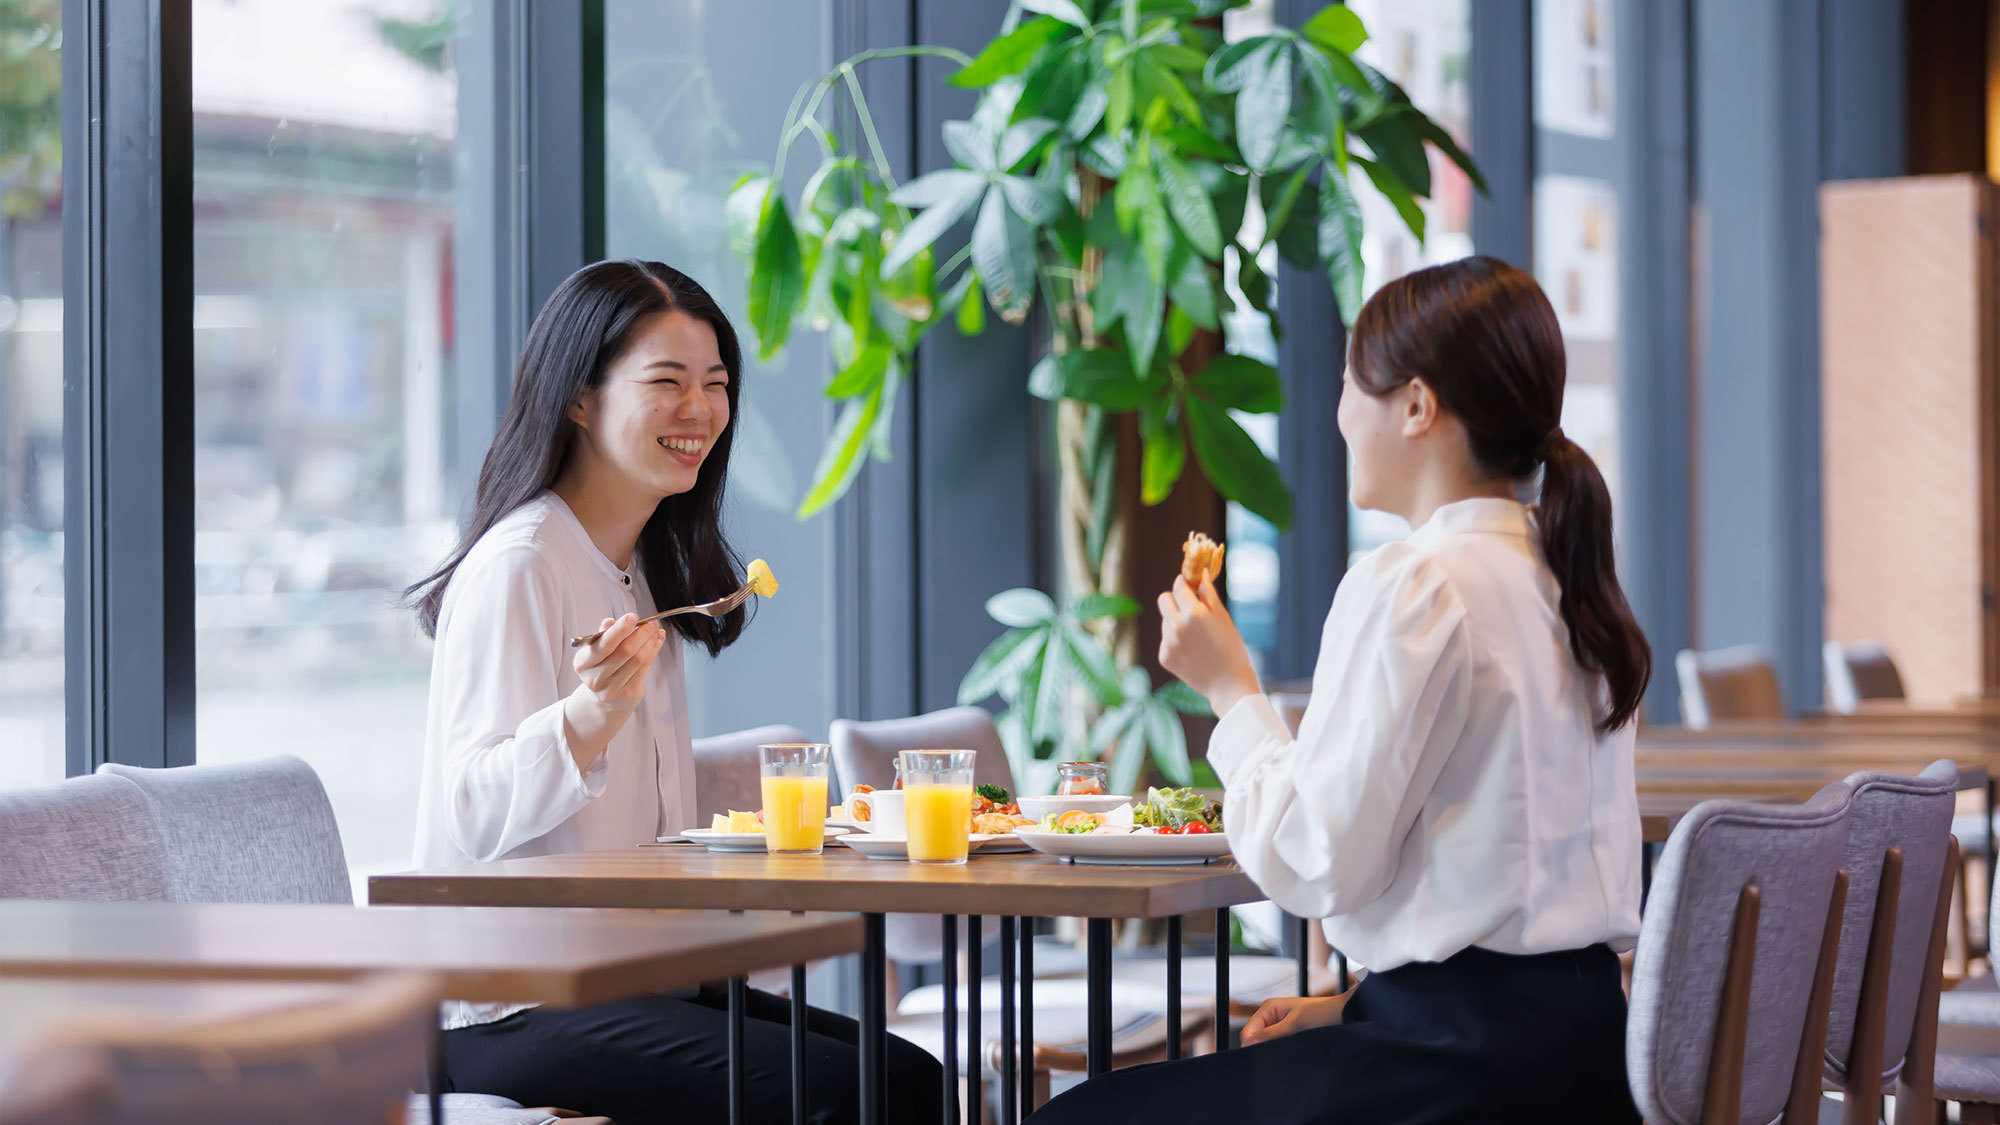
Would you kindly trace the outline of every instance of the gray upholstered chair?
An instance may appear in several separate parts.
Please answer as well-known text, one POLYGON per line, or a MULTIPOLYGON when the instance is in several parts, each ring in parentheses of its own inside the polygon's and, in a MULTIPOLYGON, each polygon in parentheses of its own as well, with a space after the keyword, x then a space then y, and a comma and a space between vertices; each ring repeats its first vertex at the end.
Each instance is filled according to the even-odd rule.
POLYGON ((0 792, 0 898, 118 901, 162 901, 168 897, 168 880, 162 835, 147 800, 136 786, 123 778, 95 776, 69 779, 53 785, 0 792))
POLYGON ((122 778, 137 786, 152 808, 164 842, 168 899, 183 902, 312 903, 353 904, 353 891, 337 824, 323 785, 308 763, 289 755, 247 762, 152 769, 111 764, 100 766, 99 774, 122 778))
POLYGON ((310 1125, 321 1122, 383 1122, 405 1102, 408 1089, 423 1082, 440 992, 436 977, 403 973, 360 984, 339 999, 294 1009, 186 1027, 148 1027, 126 1014, 59 1027, 29 1049, 33 1064, 21 1067, 21 1074, 54 1076, 23 1093, 11 1088, 0 1115, 3 1125, 207 1125, 220 1121, 252 1121, 272 1125, 310 1125))
MULTIPOLYGON (((1934 1096, 1940 1102, 1959 1102, 1959 1119, 1963 1125, 1989 1125, 2000 1121, 2000 1053, 1963 1047, 1941 1046, 1935 1055, 1934 1096)), ((2000 991, 1991 975, 1967 981, 1938 998, 1939 1023, 1982 1030, 1972 1038, 1983 1040, 1994 1038, 1992 1032, 2000 1027, 2000 991)), ((1989 934, 2000 934, 2000 872, 1996 876, 1989 898, 1989 934)), ((1950 1036, 1951 1026, 1944 1027, 1943 1036, 1950 1036)))
POLYGON ((1786 714, 1776 674, 1769 657, 1761 648, 1746 645, 1703 652, 1682 649, 1675 658, 1684 725, 1703 730, 1715 722, 1748 719, 1782 719, 1786 714))
POLYGON ((772 725, 693 740, 695 764, 697 820, 691 827, 705 827, 713 815, 731 810, 751 811, 762 807, 759 747, 768 744, 803 743, 813 741, 794 726, 772 725))
MULTIPOLYGON (((975 784, 995 784, 1013 791, 1014 780, 1005 749, 990 713, 967 705, 902 719, 871 721, 834 720, 829 731, 834 769, 843 797, 858 783, 886 789, 895 783, 895 756, 905 750, 934 749, 967 749, 976 753, 974 774, 975 784)), ((926 964, 939 962, 942 954, 942 926, 939 918, 931 915, 892 915, 885 924, 886 956, 894 962, 926 964)), ((989 944, 998 937, 996 918, 985 917, 981 929, 981 945, 989 944)))
POLYGON ((1823 659, 1828 709, 1842 713, 1853 713, 1864 700, 1900 700, 1907 697, 1896 665, 1880 641, 1869 640, 1847 644, 1831 640, 1823 645, 1823 659))
POLYGON ((1787 1121, 1812 1120, 1819 1092, 1827 1009, 1845 880, 1839 869, 1847 843, 1850 789, 1836 783, 1799 806, 1713 800, 1694 807, 1675 828, 1656 869, 1633 968, 1627 1058, 1633 1095, 1647 1122, 1716 1125, 1774 1122, 1789 1111, 1787 1121))
POLYGON ((1900 1120, 1921 1121, 1932 1100, 1928 1026, 1919 1029, 1925 1010, 1935 1010, 1942 965, 1943 933, 1957 862, 1950 826, 1955 808, 1958 775, 1954 763, 1940 759, 1916 777, 1861 771, 1845 779, 1853 793, 1843 865, 1848 881, 1823 1059, 1825 1079, 1844 1089, 1843 1119, 1850 1124, 1877 1121, 1882 1090, 1896 1085, 1900 1120))

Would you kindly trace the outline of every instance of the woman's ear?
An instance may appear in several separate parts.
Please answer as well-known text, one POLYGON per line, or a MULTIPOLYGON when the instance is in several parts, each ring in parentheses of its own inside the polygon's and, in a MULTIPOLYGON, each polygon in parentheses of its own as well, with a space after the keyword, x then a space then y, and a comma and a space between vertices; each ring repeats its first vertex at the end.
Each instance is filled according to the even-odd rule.
POLYGON ((586 404, 587 397, 591 395, 594 388, 588 388, 579 392, 569 405, 565 415, 575 424, 584 429, 589 429, 589 414, 586 404))
POLYGON ((1406 386, 1407 397, 1403 410, 1404 416, 1403 433, 1404 437, 1418 437, 1430 431, 1438 422, 1441 416, 1441 408, 1435 393, 1422 378, 1418 377, 1411 380, 1406 386))

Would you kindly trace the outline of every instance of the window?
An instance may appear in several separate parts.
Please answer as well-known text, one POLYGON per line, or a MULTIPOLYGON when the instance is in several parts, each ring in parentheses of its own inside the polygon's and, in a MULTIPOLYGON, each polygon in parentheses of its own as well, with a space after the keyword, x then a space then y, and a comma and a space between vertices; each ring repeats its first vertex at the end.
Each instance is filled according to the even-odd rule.
POLYGON ((819 392, 827 359, 818 334, 796 334, 773 363, 758 363, 744 310, 744 270, 729 246, 723 203, 742 172, 768 172, 788 107, 797 87, 833 66, 829 6, 782 0, 736 0, 725 5, 688 0, 606 0, 606 253, 664 261, 699 281, 721 303, 745 344, 745 368, 725 516, 729 540, 747 557, 767 558, 784 587, 782 595, 758 607, 756 625, 714 662, 690 650, 686 673, 691 726, 696 737, 782 721, 821 739, 835 715, 833 515, 800 522, 792 516, 816 465, 831 416, 819 392))
POLYGON ((446 473, 447 410, 453 399, 451 269, 456 91, 447 0, 196 0, 192 16, 195 249, 197 759, 211 763, 293 753, 310 762, 328 788, 355 873, 404 866, 411 853, 430 649, 399 597, 403 587, 430 569, 454 540, 464 488, 446 473))
POLYGON ((57 782, 65 773, 63 501, 64 464, 61 189, 61 0, 0 0, 0 56, 7 71, 0 85, 0 789, 57 782))

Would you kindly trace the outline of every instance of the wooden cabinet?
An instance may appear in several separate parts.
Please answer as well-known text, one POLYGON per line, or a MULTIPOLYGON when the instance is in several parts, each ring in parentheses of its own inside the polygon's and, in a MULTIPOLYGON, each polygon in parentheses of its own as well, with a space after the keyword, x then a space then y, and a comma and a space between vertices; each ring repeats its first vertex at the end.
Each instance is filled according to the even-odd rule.
POLYGON ((1970 693, 2000 694, 2000 636, 1994 602, 2000 587, 2000 520, 1996 520, 2000 315, 1996 315, 1995 221, 2000 219, 2000 187, 1975 174, 1829 183, 1820 189, 1821 381, 1825 599, 1824 634, 1830 640, 1882 639, 1897 662, 1912 700, 1943 705, 1970 693))

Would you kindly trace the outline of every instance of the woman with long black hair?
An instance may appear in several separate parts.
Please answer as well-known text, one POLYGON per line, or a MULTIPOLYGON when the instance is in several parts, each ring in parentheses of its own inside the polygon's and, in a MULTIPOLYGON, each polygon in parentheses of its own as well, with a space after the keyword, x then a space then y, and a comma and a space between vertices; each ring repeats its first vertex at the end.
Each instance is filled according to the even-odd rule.
POLYGON ((1394 279, 1366 303, 1354 327, 1338 423, 1353 458, 1352 503, 1405 517, 1413 534, 1361 558, 1343 579, 1326 622, 1308 707, 1295 737, 1262 693, 1244 645, 1209 579, 1161 594, 1163 665, 1206 696, 1221 717, 1207 753, 1227 787, 1224 818, 1235 856, 1263 890, 1290 913, 1323 920, 1331 943, 1370 971, 1356 988, 1335 998, 1270 1000, 1246 1025, 1243 1050, 1101 1076, 1049 1105, 1035 1121, 1094 1123, 1203 1104, 1244 1123, 1638 1122, 1623 1068, 1626 1009, 1616 951, 1631 947, 1639 929, 1641 833, 1634 786, 1633 723, 1650 670, 1650 652, 1615 578, 1609 492, 1591 458, 1560 431, 1566 360, 1555 312, 1531 277, 1493 258, 1473 257, 1394 279), (1516 500, 1541 475, 1537 506, 1516 500))
MULTIPOLYGON (((422 627, 436 638, 414 860, 427 867, 639 845, 695 825, 695 783, 682 654, 690 644, 716 655, 741 635, 747 612, 639 624, 657 608, 710 601, 741 586, 744 571, 722 531, 721 514, 743 375, 737 334, 709 294, 684 274, 658 262, 608 261, 582 268, 557 287, 529 330, 506 417, 483 463, 472 521, 444 564, 412 588, 422 627), (602 639, 572 651, 568 638, 601 629, 602 639)), ((652 996, 573 1011, 453 1004, 448 1007, 443 1066, 451 1087, 614 1118, 623 1125, 726 1119, 726 1000, 718 993, 679 996, 652 996)), ((789 1004, 752 992, 745 1032, 749 1120, 777 1120, 789 1114, 789 1004)), ((808 1060, 814 1122, 851 1121, 857 1102, 857 1028, 842 1017, 814 1010, 809 1019, 808 1060)), ((892 1038, 889 1116, 898 1121, 929 1121, 942 1100, 942 1069, 928 1054, 892 1038)))

